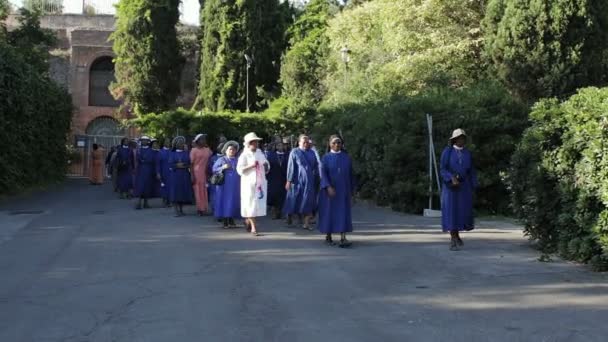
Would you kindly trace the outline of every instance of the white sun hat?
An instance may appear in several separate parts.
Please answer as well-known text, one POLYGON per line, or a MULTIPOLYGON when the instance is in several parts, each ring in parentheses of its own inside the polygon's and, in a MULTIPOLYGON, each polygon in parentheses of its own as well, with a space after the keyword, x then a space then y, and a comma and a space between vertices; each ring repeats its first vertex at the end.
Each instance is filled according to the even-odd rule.
POLYGON ((246 134, 244 138, 244 142, 245 146, 247 146, 253 141, 259 141, 264 140, 256 135, 256 133, 252 132, 251 132, 247 134, 246 134))
POLYGON ((143 135, 145 136, 143 136, 139 139, 140 141, 145 140, 151 141, 151 138, 147 136, 143 135))
POLYGON ((451 141, 462 136, 467 136, 466 132, 463 129, 459 128, 454 130, 450 139, 450 141, 451 141))

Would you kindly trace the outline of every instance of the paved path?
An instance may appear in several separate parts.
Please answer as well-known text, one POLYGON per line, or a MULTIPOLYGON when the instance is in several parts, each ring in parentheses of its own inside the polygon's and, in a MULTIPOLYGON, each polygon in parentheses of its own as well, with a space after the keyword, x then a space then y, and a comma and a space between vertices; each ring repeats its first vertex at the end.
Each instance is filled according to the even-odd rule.
POLYGON ((589 272, 585 267, 562 262, 540 263, 516 226, 481 221, 479 229, 465 236, 466 250, 459 252, 448 252, 446 235, 438 233, 438 220, 398 214, 390 211, 359 205, 355 209, 356 233, 352 236, 355 246, 347 250, 325 246, 320 235, 286 227, 278 222, 265 220, 262 226, 265 236, 253 239, 242 230, 222 231, 211 218, 186 217, 173 219, 170 209, 133 210, 130 202, 116 199, 107 187, 94 187, 74 181, 35 197, 25 197, 0 205, 0 341, 126 341, 184 341, 487 341, 607 341, 608 275, 589 272))

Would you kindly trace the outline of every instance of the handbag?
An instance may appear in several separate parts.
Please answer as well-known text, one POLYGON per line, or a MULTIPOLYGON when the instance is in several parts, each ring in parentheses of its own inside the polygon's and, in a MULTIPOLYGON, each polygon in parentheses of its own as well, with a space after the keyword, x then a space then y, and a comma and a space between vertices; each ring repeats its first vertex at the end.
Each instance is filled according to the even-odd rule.
POLYGON ((225 180, 225 176, 222 170, 213 174, 210 179, 210 183, 213 185, 220 186, 224 184, 225 180))

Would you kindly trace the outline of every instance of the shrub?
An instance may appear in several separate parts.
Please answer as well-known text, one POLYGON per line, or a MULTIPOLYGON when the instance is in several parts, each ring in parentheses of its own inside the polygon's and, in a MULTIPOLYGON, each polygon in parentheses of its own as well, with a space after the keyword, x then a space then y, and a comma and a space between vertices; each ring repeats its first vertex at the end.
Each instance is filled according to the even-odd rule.
POLYGON ((458 90, 442 88, 433 89, 414 97, 399 97, 373 102, 321 108, 321 119, 315 130, 316 135, 326 137, 337 131, 342 131, 348 149, 355 162, 355 170, 359 178, 361 196, 372 200, 381 205, 388 205, 397 210, 419 213, 428 205, 428 134, 425 113, 433 114, 434 119, 434 132, 436 153, 438 159, 453 129, 463 127, 470 136, 469 147, 473 150, 480 183, 478 194, 477 207, 491 213, 508 213, 509 197, 500 175, 508 169, 509 161, 517 140, 526 125, 525 109, 511 98, 501 86, 488 81, 473 87, 458 90))
POLYGON ((71 99, 65 91, 44 75, 39 74, 35 66, 30 65, 16 49, 0 41, 0 121, 4 129, 0 137, 1 154, 0 159, 0 194, 10 194, 26 188, 51 183, 64 177, 66 169, 66 137, 69 131, 72 112, 71 99))
POLYGON ((531 114, 532 126, 526 130, 522 140, 513 156, 508 181, 512 195, 512 205, 515 213, 525 224, 525 232, 533 240, 538 242, 541 249, 546 253, 556 252, 568 259, 591 264, 597 270, 608 270, 608 115, 608 88, 585 88, 561 104, 556 99, 543 100, 536 104, 531 114))
POLYGON ((222 134, 229 138, 240 142, 245 134, 252 131, 263 137, 268 139, 276 134, 284 135, 292 129, 292 123, 276 115, 266 115, 259 113, 224 112, 220 113, 191 111, 181 108, 159 113, 151 113, 132 120, 131 123, 147 134, 157 137, 173 137, 177 135, 192 137, 198 133, 204 133, 208 134, 210 142, 214 142, 222 134))

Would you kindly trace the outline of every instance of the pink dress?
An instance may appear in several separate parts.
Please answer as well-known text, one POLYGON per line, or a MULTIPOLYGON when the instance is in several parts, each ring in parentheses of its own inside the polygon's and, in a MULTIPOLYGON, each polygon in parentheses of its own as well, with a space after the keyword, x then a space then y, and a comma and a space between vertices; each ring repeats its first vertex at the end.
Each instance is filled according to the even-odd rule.
POLYGON ((192 165, 192 174, 194 178, 193 190, 195 195, 197 210, 200 211, 206 212, 208 208, 207 183, 207 175, 208 163, 213 152, 207 147, 202 148, 193 148, 190 153, 190 157, 192 165))

